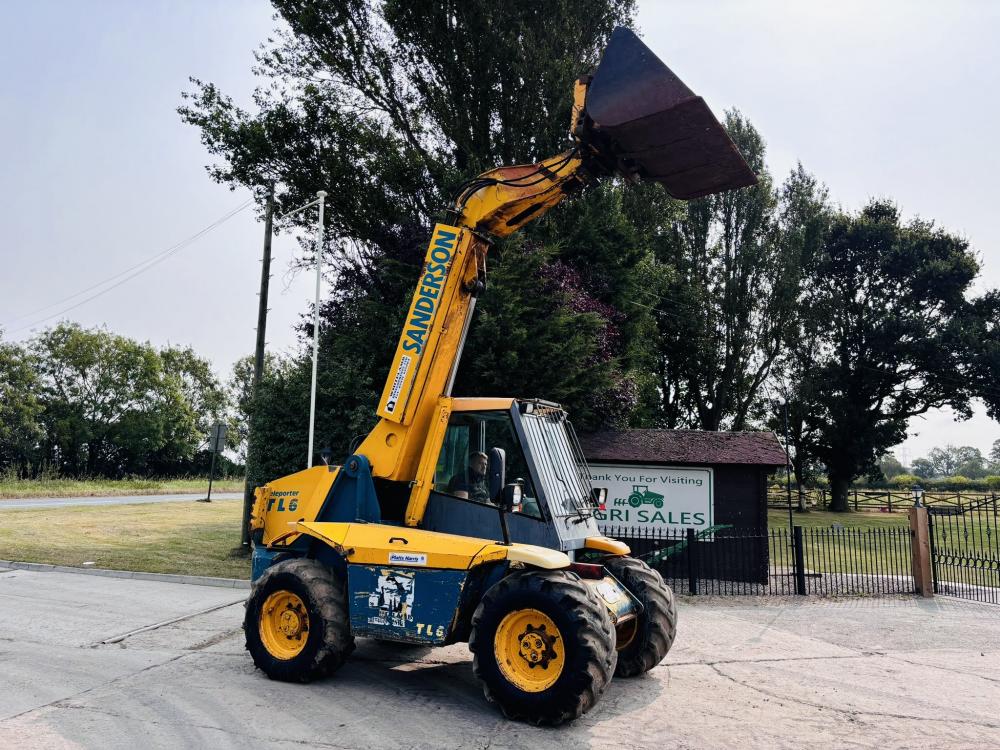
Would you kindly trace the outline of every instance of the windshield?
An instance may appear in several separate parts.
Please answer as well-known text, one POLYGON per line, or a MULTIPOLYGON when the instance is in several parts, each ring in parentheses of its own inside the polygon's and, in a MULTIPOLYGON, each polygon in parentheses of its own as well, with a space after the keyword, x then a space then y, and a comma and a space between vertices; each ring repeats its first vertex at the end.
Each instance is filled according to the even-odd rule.
POLYGON ((535 458, 535 463, 544 494, 554 516, 564 516, 580 514, 589 516, 596 506, 593 499, 589 471, 571 424, 561 409, 530 404, 531 411, 522 411, 521 420, 530 452, 535 458))

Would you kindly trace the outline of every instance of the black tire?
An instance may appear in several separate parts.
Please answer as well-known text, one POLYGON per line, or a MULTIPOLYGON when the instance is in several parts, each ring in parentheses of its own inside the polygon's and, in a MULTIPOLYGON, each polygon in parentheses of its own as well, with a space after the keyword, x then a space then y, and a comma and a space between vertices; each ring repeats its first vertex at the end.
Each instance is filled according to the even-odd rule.
POLYGON ((473 616, 469 647, 474 656, 473 671, 482 684, 486 698, 499 706, 507 717, 536 724, 555 725, 574 719, 591 709, 603 695, 613 675, 617 656, 613 623, 607 608, 576 574, 566 571, 530 570, 507 576, 487 591, 473 616), (495 647, 496 632, 504 618, 513 611, 537 609, 552 620, 558 629, 564 646, 562 671, 552 686, 537 692, 523 690, 505 677, 499 665, 495 647))
POLYGON ((615 677, 630 677, 645 673, 660 663, 670 649, 676 634, 677 612, 673 592, 657 571, 652 569, 643 561, 633 557, 626 556, 604 559, 605 568, 640 601, 644 609, 638 617, 632 640, 618 650, 618 659, 615 677))
POLYGON ((291 682, 307 682, 330 675, 344 663, 356 645, 351 634, 346 583, 330 568, 314 560, 300 558, 280 562, 270 567, 254 586, 247 603, 244 624, 246 646, 256 666, 272 679, 291 682), (302 650, 292 658, 279 658, 271 653, 265 645, 260 631, 262 607, 270 595, 283 590, 295 594, 304 604, 308 618, 308 637, 302 650))

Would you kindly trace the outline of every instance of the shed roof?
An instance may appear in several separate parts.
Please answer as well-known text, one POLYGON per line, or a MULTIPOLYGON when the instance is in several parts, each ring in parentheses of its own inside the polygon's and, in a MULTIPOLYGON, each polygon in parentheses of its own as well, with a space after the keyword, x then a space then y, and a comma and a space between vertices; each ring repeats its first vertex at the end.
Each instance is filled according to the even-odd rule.
POLYGON ((580 435, 580 442, 587 461, 606 461, 622 463, 677 463, 706 465, 733 464, 771 466, 784 466, 786 462, 784 450, 773 432, 723 432, 659 429, 631 429, 617 432, 609 431, 580 435))

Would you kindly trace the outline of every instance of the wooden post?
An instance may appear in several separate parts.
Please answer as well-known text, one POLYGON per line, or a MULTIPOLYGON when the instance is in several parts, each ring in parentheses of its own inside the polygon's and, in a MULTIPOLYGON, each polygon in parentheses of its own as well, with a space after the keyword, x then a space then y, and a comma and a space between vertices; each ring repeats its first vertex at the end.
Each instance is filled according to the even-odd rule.
POLYGON ((916 592, 926 598, 934 597, 933 577, 931 567, 931 555, 928 522, 928 512, 926 507, 921 506, 909 508, 909 518, 911 533, 911 564, 916 592))

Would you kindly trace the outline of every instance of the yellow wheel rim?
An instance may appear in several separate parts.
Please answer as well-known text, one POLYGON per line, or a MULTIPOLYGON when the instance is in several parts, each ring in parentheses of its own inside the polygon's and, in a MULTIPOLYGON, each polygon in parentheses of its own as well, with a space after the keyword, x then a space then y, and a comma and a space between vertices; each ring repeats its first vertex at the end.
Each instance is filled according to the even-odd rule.
POLYGON ((530 608, 513 611, 506 615, 498 626, 494 640, 494 648, 497 662, 501 672, 507 680, 521 690, 528 692, 541 692, 552 686, 559 678, 565 665, 565 654, 564 641, 558 628, 551 618, 539 610, 530 608))
POLYGON ((277 659, 287 660, 293 658, 302 652, 308 640, 309 630, 309 617, 304 603, 300 597, 293 593, 285 590, 279 590, 267 597, 261 610, 259 628, 261 639, 268 652, 277 659))

